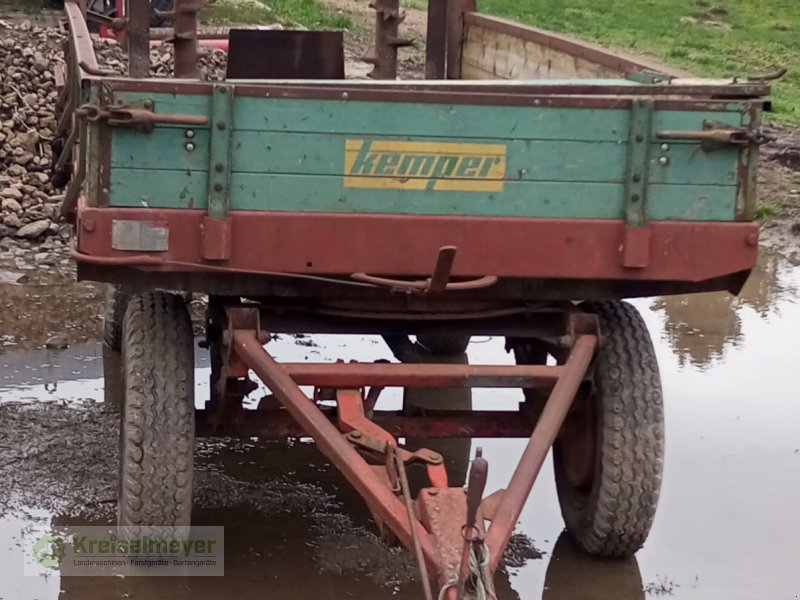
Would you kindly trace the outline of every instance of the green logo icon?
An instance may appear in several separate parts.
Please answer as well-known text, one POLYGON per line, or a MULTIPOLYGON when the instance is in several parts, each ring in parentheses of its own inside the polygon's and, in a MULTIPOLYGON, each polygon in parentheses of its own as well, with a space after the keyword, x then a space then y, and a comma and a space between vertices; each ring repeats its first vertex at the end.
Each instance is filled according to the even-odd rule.
POLYGON ((47 568, 53 568, 58 566, 64 558, 66 549, 64 541, 61 537, 50 534, 45 534, 37 539, 32 548, 34 561, 40 565, 47 568))

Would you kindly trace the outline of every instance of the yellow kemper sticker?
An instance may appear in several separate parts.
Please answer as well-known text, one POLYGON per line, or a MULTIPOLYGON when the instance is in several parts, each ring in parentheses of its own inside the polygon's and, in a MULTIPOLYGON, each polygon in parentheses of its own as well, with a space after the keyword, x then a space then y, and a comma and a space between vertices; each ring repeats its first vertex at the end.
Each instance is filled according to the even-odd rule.
POLYGON ((504 190, 507 146, 502 144, 424 142, 348 139, 346 143, 344 187, 354 188, 486 192, 498 192, 504 190))

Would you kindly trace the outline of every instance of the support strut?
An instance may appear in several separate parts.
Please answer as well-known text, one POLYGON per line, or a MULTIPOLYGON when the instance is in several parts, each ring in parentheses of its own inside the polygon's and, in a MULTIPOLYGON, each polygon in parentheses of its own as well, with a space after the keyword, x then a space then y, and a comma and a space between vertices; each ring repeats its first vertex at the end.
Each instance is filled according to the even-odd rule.
MULTIPOLYGON (((491 592, 491 580, 544 461, 584 380, 598 343, 597 336, 592 334, 578 335, 566 363, 557 367, 507 366, 502 374, 493 371, 494 367, 474 367, 455 372, 452 365, 429 365, 429 370, 409 374, 405 365, 390 364, 362 365, 335 364, 332 371, 319 365, 280 365, 263 348, 257 331, 235 328, 230 336, 232 352, 258 375, 304 432, 313 438, 322 452, 359 492, 378 521, 392 530, 406 547, 415 549, 421 563, 421 571, 431 573, 447 598, 460 600, 476 586, 491 592), (441 456, 426 450, 412 453, 396 444, 395 436, 372 421, 364 407, 362 390, 354 386, 366 379, 370 385, 433 385, 487 385, 502 387, 512 381, 521 386, 535 386, 552 390, 507 489, 492 493, 490 502, 480 500, 486 480, 486 463, 480 456, 473 465, 469 490, 448 487, 441 456), (320 380, 333 385, 338 407, 338 419, 334 422, 299 388, 300 382, 319 386, 320 380), (406 465, 414 461, 425 463, 433 486, 420 491, 413 511, 409 490, 403 480, 406 465), (384 464, 369 464, 361 454, 384 457, 384 464), (467 573, 467 563, 481 564, 479 573, 467 573), (485 530, 484 519, 491 515, 491 526, 485 530), (466 561, 470 552, 478 559, 466 561)), ((317 394, 330 399, 330 388, 318 388, 317 394)))

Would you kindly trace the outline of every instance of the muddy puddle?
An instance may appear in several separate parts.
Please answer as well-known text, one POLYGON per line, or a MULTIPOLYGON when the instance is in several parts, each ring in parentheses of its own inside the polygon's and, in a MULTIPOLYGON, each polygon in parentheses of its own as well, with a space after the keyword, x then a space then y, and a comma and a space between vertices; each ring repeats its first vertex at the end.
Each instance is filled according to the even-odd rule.
MULTIPOLYGON (((739 299, 722 294, 638 300, 657 346, 664 386, 667 426, 667 451, 662 495, 654 528, 646 547, 629 561, 596 561, 577 552, 563 533, 550 466, 546 465, 520 520, 514 545, 497 580, 498 597, 547 600, 675 598, 682 599, 797 598, 800 593, 797 541, 800 537, 800 401, 796 377, 800 323, 800 268, 769 254, 739 299)), ((171 600, 262 596, 276 599, 421 598, 408 554, 379 540, 361 501, 311 444, 205 440, 198 441, 195 510, 196 524, 225 526, 225 578, 153 578, 23 577, 20 546, 22 530, 64 524, 102 524, 114 521, 118 408, 103 386, 104 356, 98 343, 85 341, 65 350, 1 348, 0 360, 0 600, 142 598, 171 600)), ((323 336, 300 339, 284 336, 271 348, 281 360, 388 359, 389 353, 378 339, 323 336)), ((482 446, 490 464, 489 492, 507 484, 525 440, 473 440, 471 447, 482 446)), ((468 351, 472 363, 510 363, 501 339, 475 338, 468 351)), ((473 402, 478 409, 516 407, 518 391, 475 391, 473 402)), ((197 398, 207 397, 209 371, 206 354, 197 350, 197 398)), ((381 408, 399 408, 400 394, 386 392, 381 408)), ((452 449, 466 456, 467 444, 452 449)))

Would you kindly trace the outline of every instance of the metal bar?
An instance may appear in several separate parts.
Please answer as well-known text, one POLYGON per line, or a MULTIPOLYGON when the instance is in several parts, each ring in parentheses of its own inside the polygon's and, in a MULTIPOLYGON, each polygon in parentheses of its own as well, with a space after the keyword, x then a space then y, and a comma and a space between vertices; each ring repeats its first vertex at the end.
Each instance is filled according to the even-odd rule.
POLYGON ((430 580, 420 542, 415 525, 416 518, 412 502, 411 494, 405 464, 400 454, 393 447, 390 451, 390 456, 394 459, 401 487, 401 491, 409 522, 409 527, 412 533, 413 548, 422 583, 425 600, 433 600, 430 584, 430 580))
POLYGON ((370 6, 376 11, 375 24, 375 55, 371 60, 374 64, 374 68, 368 76, 374 79, 397 79, 397 54, 399 38, 399 25, 404 19, 400 12, 399 0, 375 0, 370 6))
POLYGON ((478 11, 476 0, 448 0, 447 19, 447 30, 446 73, 448 79, 461 79, 462 48, 464 40, 466 36, 466 14, 478 11))
POLYGON ((447 27, 448 17, 448 0, 429 0, 428 5, 426 41, 426 69, 425 73, 426 79, 444 79, 446 74, 447 27))
POLYGON ((590 364, 597 346, 597 337, 592 335, 582 335, 576 342, 565 365, 565 371, 554 387, 541 416, 498 506, 485 540, 491 554, 490 571, 494 572, 503 556, 503 550, 508 542, 548 452, 552 446, 590 364))
POLYGON ((64 5, 69 25, 70 33, 70 41, 72 48, 75 66, 82 63, 90 68, 97 69, 98 65, 93 46, 86 22, 79 5, 72 0, 67 0, 64 5))
POLYGON ((127 25, 125 31, 125 42, 128 59, 128 76, 134 78, 148 78, 150 70, 149 37, 150 6, 148 0, 126 0, 126 11, 127 25))
POLYGON ((283 370, 299 385, 310 385, 335 388, 355 388, 369 386, 394 387, 425 387, 510 388, 521 387, 528 388, 551 389, 567 369, 563 366, 518 365, 496 366, 445 364, 360 363, 359 363, 282 363, 283 370))
POLYGON ((188 78, 192 79, 199 78, 199 73, 197 61, 198 44, 197 35, 197 5, 196 0, 175 0, 173 21, 174 33, 173 39, 174 47, 174 74, 176 78, 188 78))
MULTIPOLYGON (((530 438, 536 420, 541 411, 538 407, 524 413, 516 411, 427 411, 422 416, 405 416, 395 411, 374 411, 371 421, 394 437, 439 438, 530 438)), ((304 437, 304 431, 286 411, 281 409, 245 411, 245 417, 242 422, 212 426, 205 410, 196 410, 197 436, 221 436, 260 437, 264 439, 285 439, 291 437, 304 437)), ((335 422, 337 418, 336 410, 332 408, 320 410, 330 421, 335 422)))
MULTIPOLYGON (((392 530, 406 547, 411 547, 413 543, 411 530, 403 504, 381 480, 359 454, 301 390, 288 374, 264 349, 257 338, 255 332, 236 329, 233 333, 233 350, 269 387, 290 414, 315 441, 320 450, 341 472, 365 500, 376 516, 392 530)), ((436 559, 436 552, 430 536, 421 524, 417 522, 416 527, 425 560, 431 570, 438 574, 440 568, 436 559)))
POLYGON ((645 225, 647 215, 646 206, 648 187, 648 164, 651 136, 651 126, 654 110, 654 104, 652 99, 642 98, 633 103, 630 115, 630 128, 627 162, 624 205, 626 212, 626 222, 629 227, 641 227, 645 225))

